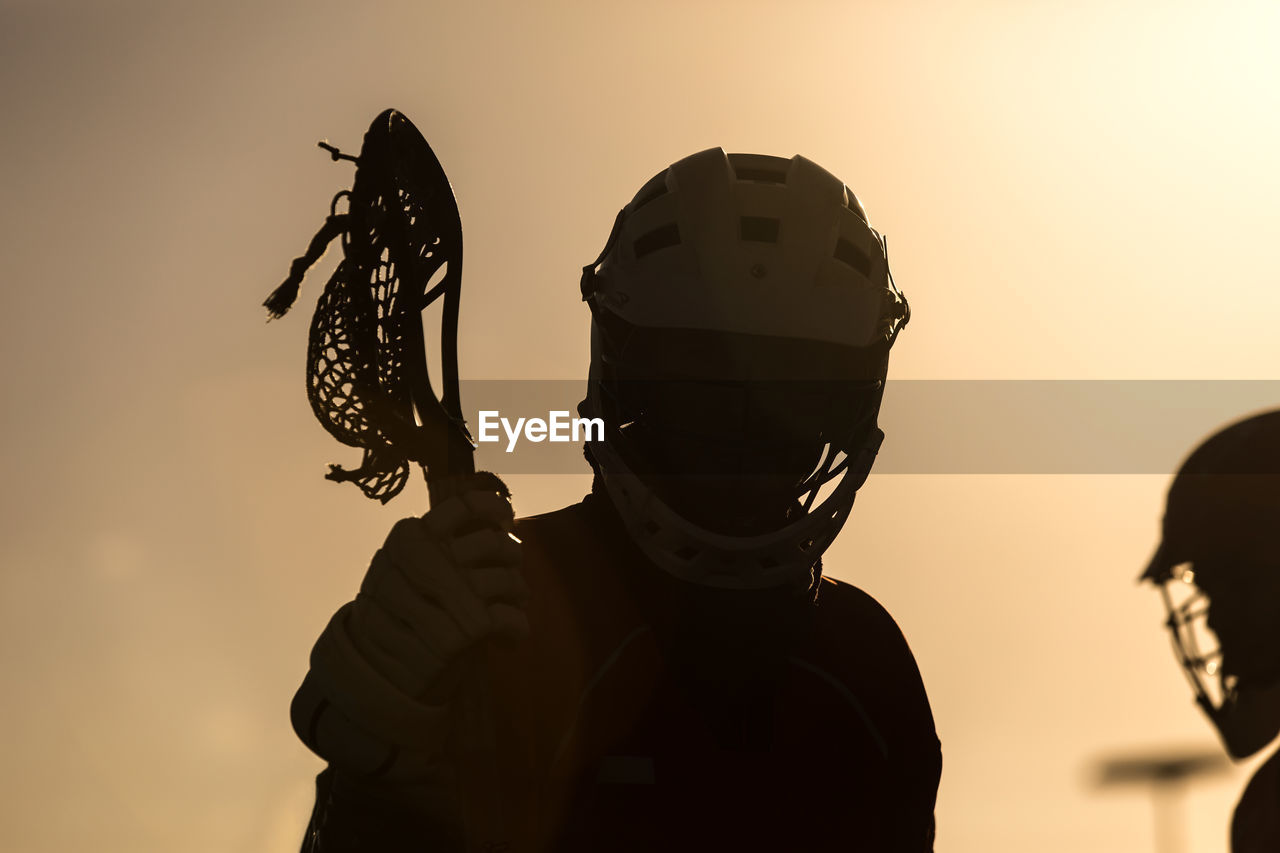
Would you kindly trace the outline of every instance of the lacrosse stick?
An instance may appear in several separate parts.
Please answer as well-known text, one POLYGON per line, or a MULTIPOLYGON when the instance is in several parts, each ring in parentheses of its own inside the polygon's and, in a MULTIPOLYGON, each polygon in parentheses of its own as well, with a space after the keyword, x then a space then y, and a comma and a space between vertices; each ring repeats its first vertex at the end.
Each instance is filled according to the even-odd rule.
MULTIPOLYGON (((327 479, 354 482, 367 496, 385 503, 404 489, 411 462, 422 466, 432 505, 478 482, 510 498, 505 485, 494 475, 474 470, 474 445, 462 417, 458 386, 457 329, 462 263, 462 230, 456 202, 443 168, 419 131, 402 113, 386 109, 371 124, 357 158, 321 141, 332 157, 357 163, 353 186, 336 194, 328 217, 303 256, 292 262, 289 276, 264 303, 272 318, 283 317, 295 300, 304 275, 334 239, 341 238, 343 257, 321 295, 311 322, 307 355, 307 394, 314 414, 337 441, 363 450, 362 464, 351 470, 331 464, 327 479), (436 396, 428 373, 421 312, 440 297, 444 300, 440 333, 441 395, 436 396)), ((470 849, 499 833, 503 822, 498 794, 494 734, 487 693, 477 676, 462 684, 455 707, 465 709, 455 724, 461 756, 458 769, 470 849)), ((391 747, 374 776, 394 766, 397 751, 391 747)))

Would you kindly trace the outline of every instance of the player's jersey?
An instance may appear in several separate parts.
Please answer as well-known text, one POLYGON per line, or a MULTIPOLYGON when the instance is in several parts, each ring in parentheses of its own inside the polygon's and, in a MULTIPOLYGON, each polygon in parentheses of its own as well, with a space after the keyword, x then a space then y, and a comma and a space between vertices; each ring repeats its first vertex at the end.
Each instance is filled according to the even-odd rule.
MULTIPOLYGON (((524 573, 532 593, 528 608, 532 638, 518 647, 491 650, 489 679, 495 712, 505 824, 492 849, 577 851, 932 850, 934 802, 941 769, 940 750, 927 698, 913 656, 893 619, 867 593, 828 578, 787 597, 774 590, 711 590, 682 582, 648 564, 630 542, 606 498, 594 495, 574 507, 516 522, 524 546, 524 573)), ((312 850, 337 853, 320 832, 312 850)), ((404 849, 437 850, 422 839, 404 849)))
POLYGON ((1280 751, 1270 757, 1255 773, 1248 784, 1234 812, 1231 831, 1232 853, 1272 853, 1280 848, 1280 751))

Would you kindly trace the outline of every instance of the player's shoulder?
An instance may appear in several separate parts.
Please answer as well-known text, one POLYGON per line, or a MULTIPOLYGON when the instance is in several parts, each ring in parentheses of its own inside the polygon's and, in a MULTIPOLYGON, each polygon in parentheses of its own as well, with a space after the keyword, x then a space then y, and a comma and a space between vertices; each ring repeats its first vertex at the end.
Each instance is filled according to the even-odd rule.
POLYGON ((587 501, 549 512, 518 518, 515 523, 515 534, 522 542, 522 558, 526 579, 532 582, 535 575, 550 578, 565 588, 566 594, 576 599, 582 598, 584 607, 593 596, 606 595, 606 587, 618 586, 617 572, 600 571, 600 567, 615 564, 618 560, 619 550, 618 543, 612 539, 587 501))
POLYGON ((897 622, 885 607, 871 595, 855 585, 842 581, 824 577, 821 582, 816 600, 813 641, 810 647, 811 653, 823 657, 832 668, 859 673, 858 677, 877 677, 895 681, 903 680, 914 684, 919 678, 916 662, 907 640, 897 622))
POLYGON ((1280 840, 1280 758, 1279 750, 1261 765, 1250 780, 1233 814, 1231 834, 1232 838, 1232 850, 1241 853, 1276 850, 1280 840))
POLYGON ((897 624, 886 608, 870 594, 851 583, 824 576, 820 582, 816 597, 816 608, 822 622, 838 625, 854 621, 862 626, 875 627, 901 634, 897 624))
POLYGON ((587 557, 588 544, 593 537, 589 521, 584 515, 581 504, 573 504, 553 511, 516 518, 514 532, 521 542, 526 573, 548 570, 556 570, 561 574, 568 565, 581 562, 587 557))
POLYGON ((515 524, 515 534, 526 544, 526 551, 534 551, 563 562, 597 565, 602 561, 614 561, 620 550, 626 550, 629 542, 621 523, 598 496, 589 493, 582 501, 553 511, 517 518, 515 524))

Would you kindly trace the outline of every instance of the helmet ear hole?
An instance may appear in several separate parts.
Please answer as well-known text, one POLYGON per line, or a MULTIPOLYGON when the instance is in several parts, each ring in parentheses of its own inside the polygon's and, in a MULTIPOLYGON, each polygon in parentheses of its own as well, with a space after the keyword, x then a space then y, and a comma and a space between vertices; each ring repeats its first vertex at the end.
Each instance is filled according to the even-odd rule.
POLYGON ((838 260, 854 269, 864 276, 870 277, 872 269, 872 258, 867 252, 845 238, 841 238, 837 240, 833 256, 838 260))
POLYGON ((636 258, 639 259, 663 249, 681 244, 681 238, 679 228, 676 223, 668 223, 653 229, 636 238, 633 244, 633 252, 636 258))
POLYGON ((738 181, 780 185, 786 185, 788 174, 786 169, 777 166, 761 165, 747 165, 742 161, 753 160, 771 160, 775 158, 762 158, 758 155, 730 155, 729 160, 731 165, 738 163, 734 168, 734 174, 738 181))

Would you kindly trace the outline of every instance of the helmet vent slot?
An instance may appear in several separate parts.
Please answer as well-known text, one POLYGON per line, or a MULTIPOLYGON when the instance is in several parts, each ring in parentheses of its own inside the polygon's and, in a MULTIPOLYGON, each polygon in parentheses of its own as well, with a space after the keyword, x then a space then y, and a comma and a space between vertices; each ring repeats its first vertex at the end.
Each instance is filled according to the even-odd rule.
POLYGON ((865 276, 870 277, 872 265, 872 259, 866 252, 847 239, 841 238, 837 241, 834 253, 835 258, 860 272, 865 276))
POLYGON ((740 167, 734 170, 739 181, 749 181, 772 184, 785 184, 787 175, 785 171, 758 167, 740 167))
POLYGON ((673 222, 658 227, 640 236, 633 242, 634 256, 638 259, 659 250, 680 244, 681 238, 678 225, 673 222))
POLYGON ((778 242, 780 220, 774 218, 760 217, 749 217, 745 216, 740 218, 740 232, 742 240, 747 241, 770 243, 778 242))
POLYGON ((653 201, 667 194, 668 189, 664 181, 659 179, 654 179, 650 184, 643 189, 632 202, 632 212, 637 211, 653 201))

